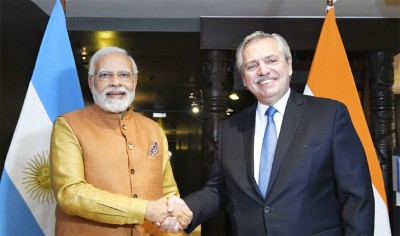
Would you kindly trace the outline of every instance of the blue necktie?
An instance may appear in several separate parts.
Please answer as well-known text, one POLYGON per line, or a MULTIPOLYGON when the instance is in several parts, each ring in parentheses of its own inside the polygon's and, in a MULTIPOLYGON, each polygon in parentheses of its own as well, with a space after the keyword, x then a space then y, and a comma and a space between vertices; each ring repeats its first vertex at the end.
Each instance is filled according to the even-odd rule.
POLYGON ((277 133, 276 128, 273 117, 277 110, 271 106, 266 110, 265 114, 267 117, 267 125, 265 131, 263 140, 260 160, 259 179, 259 187, 262 194, 264 198, 265 198, 270 177, 274 155, 276 147, 277 139, 277 133))

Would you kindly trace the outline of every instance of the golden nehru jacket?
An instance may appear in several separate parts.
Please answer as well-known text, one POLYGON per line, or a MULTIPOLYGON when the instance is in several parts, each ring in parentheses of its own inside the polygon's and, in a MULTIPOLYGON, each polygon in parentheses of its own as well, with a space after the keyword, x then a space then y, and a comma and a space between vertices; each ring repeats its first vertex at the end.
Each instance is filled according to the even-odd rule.
POLYGON ((134 235, 161 234, 148 222, 143 222, 148 200, 154 200, 171 194, 179 195, 169 160, 166 136, 156 122, 137 114, 130 109, 122 115, 104 111, 99 106, 95 105, 81 110, 68 113, 56 119, 53 130, 51 144, 51 158, 52 186, 57 199, 56 218, 56 235, 134 235))

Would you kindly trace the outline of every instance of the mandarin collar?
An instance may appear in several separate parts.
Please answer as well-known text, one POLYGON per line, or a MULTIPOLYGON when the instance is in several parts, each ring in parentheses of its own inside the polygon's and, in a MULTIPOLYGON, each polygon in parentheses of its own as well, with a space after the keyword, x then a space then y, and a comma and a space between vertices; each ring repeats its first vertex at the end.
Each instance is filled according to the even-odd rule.
POLYGON ((116 120, 126 119, 130 119, 133 115, 133 109, 130 105, 127 110, 121 113, 115 113, 107 111, 106 111, 96 104, 92 104, 94 105, 92 106, 96 113, 107 119, 116 120))

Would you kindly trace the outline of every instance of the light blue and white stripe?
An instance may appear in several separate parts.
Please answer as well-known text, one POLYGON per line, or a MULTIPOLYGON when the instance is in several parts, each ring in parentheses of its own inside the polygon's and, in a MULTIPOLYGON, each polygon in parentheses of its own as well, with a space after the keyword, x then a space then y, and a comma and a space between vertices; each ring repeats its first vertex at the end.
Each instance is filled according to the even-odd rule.
POLYGON ((55 200, 50 187, 49 159, 50 139, 53 122, 56 117, 66 112, 81 108, 84 106, 81 90, 66 26, 65 16, 61 3, 57 1, 52 13, 43 38, 32 77, 18 122, 6 159, 0 185, 0 235, 54 235, 55 217, 55 200))

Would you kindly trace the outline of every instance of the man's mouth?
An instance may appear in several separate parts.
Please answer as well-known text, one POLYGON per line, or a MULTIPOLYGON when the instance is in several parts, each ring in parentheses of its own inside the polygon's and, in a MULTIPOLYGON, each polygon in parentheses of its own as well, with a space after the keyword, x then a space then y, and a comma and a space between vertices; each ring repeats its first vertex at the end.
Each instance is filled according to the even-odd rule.
POLYGON ((275 80, 277 79, 275 78, 262 78, 258 79, 254 82, 261 85, 265 85, 270 83, 275 80))
POLYGON ((114 97, 112 98, 122 97, 126 95, 126 92, 120 91, 111 91, 106 93, 107 97, 114 97))

